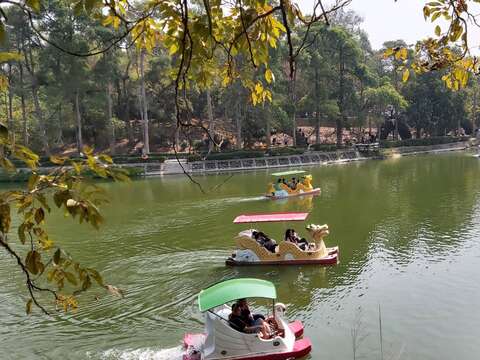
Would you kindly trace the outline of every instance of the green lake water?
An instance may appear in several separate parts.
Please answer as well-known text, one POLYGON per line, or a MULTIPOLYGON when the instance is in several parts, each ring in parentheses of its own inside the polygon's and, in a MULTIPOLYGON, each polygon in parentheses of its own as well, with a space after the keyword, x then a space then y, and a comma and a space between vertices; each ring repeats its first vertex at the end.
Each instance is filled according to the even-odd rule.
MULTIPOLYGON (((0 359, 180 359, 180 343, 184 332, 202 331, 202 318, 197 309, 196 296, 201 289, 221 280, 236 277, 257 277, 269 280, 276 284, 280 301, 287 305, 287 317, 304 321, 306 335, 312 339, 313 349, 310 359, 353 359, 352 333, 357 333, 357 359, 380 359, 379 308, 381 313, 384 359, 478 359, 480 355, 480 201, 480 162, 467 154, 424 156, 326 166, 309 169, 323 192, 318 197, 274 202, 259 197, 271 177, 267 171, 197 177, 210 193, 204 195, 183 176, 140 180, 127 184, 105 184, 112 197, 112 203, 103 209, 107 221, 99 232, 55 214, 50 222, 51 235, 80 261, 101 271, 106 281, 125 290, 125 299, 113 298, 97 288, 81 296, 79 313, 46 317, 35 310, 33 315, 26 317, 24 280, 10 257, 0 253, 0 359), (326 239, 327 246, 340 245, 340 264, 330 267, 309 266, 232 268, 224 266, 224 261, 234 248, 233 235, 248 227, 231 223, 234 217, 243 212, 310 211, 308 223, 329 224, 331 234, 326 239)), ((286 228, 292 226, 301 232, 304 223, 291 224, 266 224, 261 230, 279 240, 286 228)))

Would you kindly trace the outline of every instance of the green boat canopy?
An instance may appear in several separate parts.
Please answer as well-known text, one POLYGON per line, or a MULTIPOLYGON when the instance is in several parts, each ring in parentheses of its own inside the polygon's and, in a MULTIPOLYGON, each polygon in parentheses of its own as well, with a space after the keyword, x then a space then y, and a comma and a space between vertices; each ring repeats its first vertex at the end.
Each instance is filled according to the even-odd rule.
POLYGON ((263 280, 251 278, 243 278, 239 279, 234 279, 221 282, 201 291, 198 296, 199 310, 203 312, 232 301, 244 298, 259 298, 276 299, 276 290, 274 285, 270 282, 263 280))
POLYGON ((276 173, 272 173, 272 176, 279 177, 294 175, 307 173, 305 172, 307 171, 299 170, 290 170, 292 171, 280 172, 276 173))

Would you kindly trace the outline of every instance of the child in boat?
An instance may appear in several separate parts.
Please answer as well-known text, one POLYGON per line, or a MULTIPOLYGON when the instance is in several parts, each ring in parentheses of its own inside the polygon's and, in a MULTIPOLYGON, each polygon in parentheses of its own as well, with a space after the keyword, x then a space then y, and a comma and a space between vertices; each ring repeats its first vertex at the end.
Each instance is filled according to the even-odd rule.
POLYGON ((300 249, 304 250, 304 251, 309 249, 309 245, 308 241, 304 238, 300 238, 294 229, 287 229, 285 235, 285 241, 288 241, 296 244, 300 249))
POLYGON ((229 316, 229 322, 232 327, 237 330, 241 332, 248 333, 261 333, 263 339, 268 339, 270 335, 270 328, 268 324, 264 321, 262 319, 258 319, 255 323, 255 325, 249 325, 242 316, 240 307, 237 302, 232 305, 232 312, 229 316))

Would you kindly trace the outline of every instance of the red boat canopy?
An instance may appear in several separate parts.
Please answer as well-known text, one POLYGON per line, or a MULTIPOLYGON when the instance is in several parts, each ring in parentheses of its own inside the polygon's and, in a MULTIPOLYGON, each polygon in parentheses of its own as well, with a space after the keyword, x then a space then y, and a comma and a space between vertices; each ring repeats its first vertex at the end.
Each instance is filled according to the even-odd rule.
POLYGON ((246 214, 240 215, 235 218, 233 222, 236 224, 244 223, 267 222, 274 222, 297 221, 304 221, 308 217, 309 213, 295 212, 286 212, 282 213, 277 213, 255 214, 246 214))

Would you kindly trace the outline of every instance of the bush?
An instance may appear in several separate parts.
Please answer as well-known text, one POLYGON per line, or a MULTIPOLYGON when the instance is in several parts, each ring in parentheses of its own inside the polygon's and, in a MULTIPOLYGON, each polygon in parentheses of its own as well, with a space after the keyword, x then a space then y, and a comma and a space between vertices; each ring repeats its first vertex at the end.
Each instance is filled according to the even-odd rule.
POLYGON ((268 150, 267 154, 271 156, 281 156, 298 155, 302 154, 306 151, 305 150, 304 148, 284 147, 281 147, 277 148, 273 148, 269 150, 268 150))
POLYGON ((150 154, 147 159, 144 159, 140 156, 134 155, 136 156, 130 156, 126 155, 122 156, 113 156, 112 158, 114 163, 117 164, 121 164, 142 163, 156 163, 158 162, 163 163, 166 159, 165 155, 150 154))
POLYGON ((202 159, 201 155, 197 154, 192 154, 187 157, 187 162, 190 162, 201 161, 202 159))
POLYGON ((206 159, 207 160, 230 160, 234 159, 253 158, 263 157, 265 152, 261 151, 237 150, 239 151, 233 151, 217 153, 210 153, 206 159))
POLYGON ((404 147, 415 146, 427 146, 452 143, 464 141, 468 141, 469 137, 429 137, 431 138, 412 139, 398 140, 394 141, 380 140, 380 146, 384 148, 404 147))
POLYGON ((326 152, 331 152, 335 151, 340 148, 344 148, 346 146, 337 147, 337 145, 335 144, 312 144, 311 146, 311 150, 315 151, 326 152))

